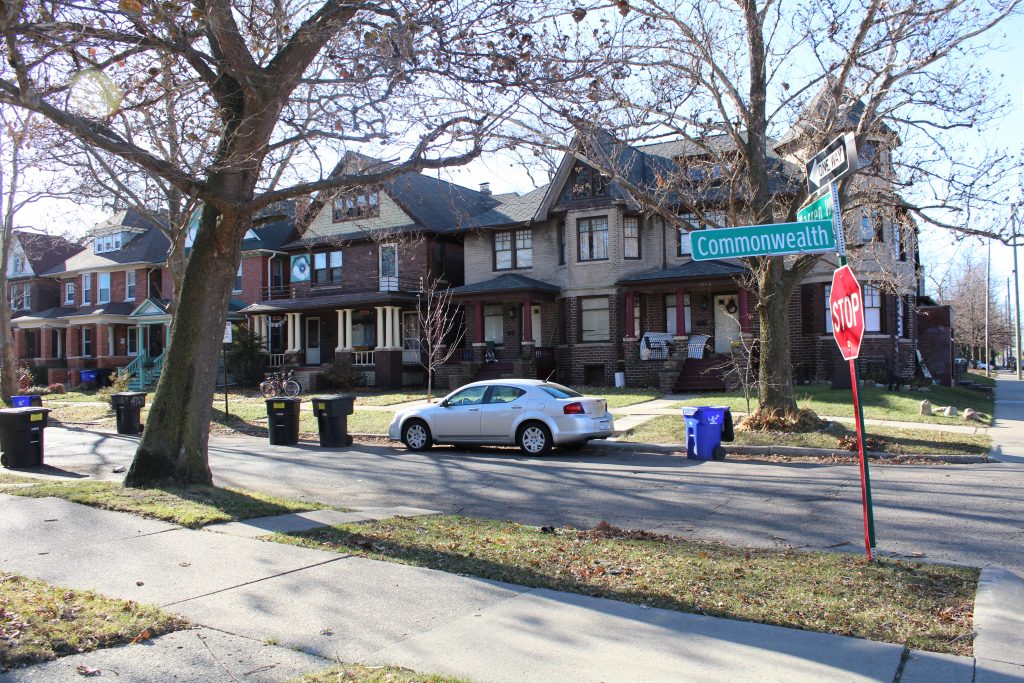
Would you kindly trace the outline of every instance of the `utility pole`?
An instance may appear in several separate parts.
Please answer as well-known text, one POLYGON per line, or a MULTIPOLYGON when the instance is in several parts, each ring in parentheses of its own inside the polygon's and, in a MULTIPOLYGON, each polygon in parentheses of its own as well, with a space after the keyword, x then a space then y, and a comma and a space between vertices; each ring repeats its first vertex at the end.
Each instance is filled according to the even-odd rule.
POLYGON ((984 353, 985 363, 985 376, 990 378, 990 366, 991 364, 989 351, 990 347, 990 311, 991 289, 991 237, 988 238, 988 250, 986 266, 985 315, 985 349, 984 353))
POLYGON ((1017 211, 1018 205, 1011 206, 1011 220, 1013 231, 1012 235, 1013 239, 1013 258, 1014 264, 1013 273, 1015 296, 1015 318, 1016 348, 1015 357, 1016 375, 1018 380, 1022 380, 1021 357, 1021 333, 1020 310, 1020 288, 1017 251, 1018 232, 1019 226, 1017 218, 1017 211))

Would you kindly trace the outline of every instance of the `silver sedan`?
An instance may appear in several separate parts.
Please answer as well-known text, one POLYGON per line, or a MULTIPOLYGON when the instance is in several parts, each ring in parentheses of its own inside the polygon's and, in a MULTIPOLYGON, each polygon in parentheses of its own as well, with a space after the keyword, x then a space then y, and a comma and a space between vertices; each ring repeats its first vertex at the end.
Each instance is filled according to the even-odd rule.
POLYGON ((539 380, 511 379, 475 382, 457 389, 437 404, 414 408, 399 412, 389 427, 389 439, 402 442, 412 451, 428 450, 434 443, 461 444, 517 445, 525 452, 532 455, 546 454, 554 445, 566 448, 580 448, 592 439, 609 437, 613 432, 614 424, 605 399, 584 396, 564 386, 539 380))

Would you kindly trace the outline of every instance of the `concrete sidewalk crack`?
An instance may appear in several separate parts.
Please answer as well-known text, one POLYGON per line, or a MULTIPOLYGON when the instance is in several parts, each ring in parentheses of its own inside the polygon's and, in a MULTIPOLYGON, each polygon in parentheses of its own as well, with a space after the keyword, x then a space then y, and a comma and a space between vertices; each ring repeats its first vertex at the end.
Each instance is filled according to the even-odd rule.
POLYGON ((238 588, 263 582, 269 580, 321 566, 344 559, 354 557, 350 554, 344 554, 319 562, 292 569, 238 584, 206 593, 190 597, 161 605, 163 607, 170 607, 174 606, 234 590, 238 588))

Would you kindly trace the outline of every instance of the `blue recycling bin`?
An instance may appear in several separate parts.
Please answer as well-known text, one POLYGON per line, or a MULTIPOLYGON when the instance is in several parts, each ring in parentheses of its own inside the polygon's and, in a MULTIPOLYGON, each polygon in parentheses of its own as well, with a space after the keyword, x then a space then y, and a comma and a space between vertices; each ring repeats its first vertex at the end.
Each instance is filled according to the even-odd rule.
POLYGON ((681 408, 686 428, 687 458, 700 460, 723 459, 725 454, 721 446, 722 441, 732 441, 734 437, 731 410, 726 406, 700 406, 681 408))
POLYGON ((13 408, 32 407, 41 407, 42 405, 41 396, 37 395, 17 395, 11 397, 11 404, 13 408))
POLYGON ((91 383, 95 384, 97 381, 97 370, 80 370, 80 382, 83 384, 91 383))

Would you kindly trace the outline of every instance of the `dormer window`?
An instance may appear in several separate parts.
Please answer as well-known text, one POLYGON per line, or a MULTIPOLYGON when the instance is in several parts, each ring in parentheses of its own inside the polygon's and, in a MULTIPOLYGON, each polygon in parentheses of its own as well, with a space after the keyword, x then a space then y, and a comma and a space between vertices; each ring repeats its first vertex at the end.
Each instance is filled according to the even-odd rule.
POLYGON ((339 222, 360 219, 371 218, 379 216, 379 195, 376 191, 366 193, 346 193, 335 199, 333 207, 333 222, 339 222))
POLYGON ((123 233, 108 234, 110 235, 96 236, 94 239, 94 253, 99 254, 120 250, 124 242, 124 237, 123 233))
POLYGON ((22 274, 28 270, 27 265, 27 260, 20 255, 16 253, 13 258, 13 274, 22 274))
POLYGON ((608 178, 594 169, 580 162, 573 167, 570 186, 573 199, 582 199, 607 196, 608 192, 608 178))

